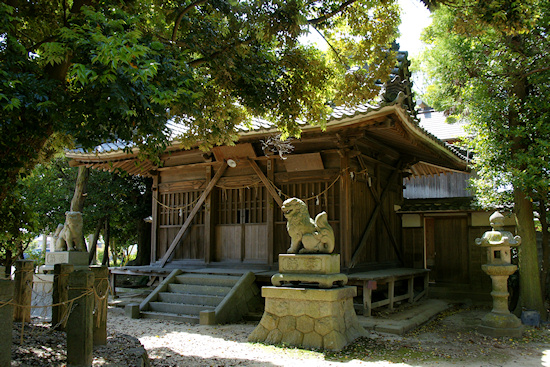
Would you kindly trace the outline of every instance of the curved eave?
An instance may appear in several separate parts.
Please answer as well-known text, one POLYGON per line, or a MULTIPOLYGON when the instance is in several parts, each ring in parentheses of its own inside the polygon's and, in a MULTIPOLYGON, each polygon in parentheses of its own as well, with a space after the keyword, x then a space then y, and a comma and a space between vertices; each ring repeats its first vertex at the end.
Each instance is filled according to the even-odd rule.
MULTIPOLYGON (((396 146, 406 142, 411 153, 418 146, 422 151, 412 169, 414 175, 428 175, 441 173, 447 171, 468 171, 468 162, 464 157, 418 125, 418 123, 407 109, 403 107, 404 96, 401 92, 395 101, 377 106, 363 105, 353 109, 336 109, 325 126, 327 132, 365 124, 375 136, 378 131, 393 141, 390 143, 396 146), (394 129, 381 129, 374 126, 370 126, 370 122, 379 121, 389 115, 396 116, 399 121, 401 134, 394 129)), ((117 168, 126 170, 129 174, 136 175, 150 176, 150 171, 156 168, 151 162, 138 160, 138 149, 134 148, 129 151, 121 148, 117 150, 87 153, 78 151, 67 152, 67 157, 76 161, 74 165, 85 165, 89 167, 112 171, 117 168)), ((267 128, 263 125, 258 129, 239 132, 239 140, 245 140, 262 137, 280 132, 275 128, 267 128)), ((304 135, 310 132, 318 132, 322 130, 321 126, 316 126, 304 124, 301 128, 304 135)), ((174 141, 166 150, 170 151, 182 149, 180 142, 174 141)), ((192 148, 198 148, 198 143, 192 148)))

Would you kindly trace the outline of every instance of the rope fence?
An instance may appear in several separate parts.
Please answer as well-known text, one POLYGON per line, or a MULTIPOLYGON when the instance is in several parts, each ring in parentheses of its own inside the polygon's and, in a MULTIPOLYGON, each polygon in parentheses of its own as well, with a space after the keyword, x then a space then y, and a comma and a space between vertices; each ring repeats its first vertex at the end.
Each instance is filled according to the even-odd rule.
MULTIPOLYGON (((50 332, 65 324, 73 310, 76 306, 75 301, 87 296, 94 295, 94 308, 93 310, 98 328, 101 321, 106 318, 106 304, 108 301, 108 296, 114 294, 108 278, 98 278, 99 282, 90 288, 69 288, 72 290, 83 290, 84 292, 78 296, 62 302, 36 305, 36 297, 34 304, 20 304, 15 301, 15 296, 7 301, 0 301, 0 309, 9 305, 14 307, 28 309, 43 309, 45 310, 60 306, 68 306, 63 309, 62 317, 55 325, 51 325, 49 329, 42 329, 44 334, 50 332), (105 290, 99 292, 97 290, 105 288, 105 290)), ((31 288, 33 294, 39 296, 44 303, 51 297, 52 293, 48 291, 48 294, 37 292, 31 285, 32 282, 26 282, 26 286, 31 288)), ((23 345, 26 322, 22 322, 20 343, 23 345)), ((52 292, 54 282, 38 277, 41 283, 52 284, 52 292)), ((58 274, 56 276, 68 276, 71 274, 58 274)))

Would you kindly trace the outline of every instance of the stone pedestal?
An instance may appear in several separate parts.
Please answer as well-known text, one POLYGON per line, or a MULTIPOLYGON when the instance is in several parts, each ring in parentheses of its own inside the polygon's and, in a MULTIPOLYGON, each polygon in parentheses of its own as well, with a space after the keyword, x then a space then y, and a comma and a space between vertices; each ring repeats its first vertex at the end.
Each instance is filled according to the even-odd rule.
POLYGON ((311 289, 299 287, 262 287, 262 296, 266 298, 265 311, 260 323, 249 337, 250 342, 264 342, 270 344, 277 344, 282 343, 286 345, 316 349, 340 350, 360 336, 364 335, 364 330, 360 325, 353 307, 353 298, 356 294, 356 287, 345 287, 330 289, 311 289))
POLYGON ((260 323, 249 337, 249 341, 276 344, 282 343, 286 345, 316 349, 340 350, 360 336, 364 335, 364 330, 359 323, 353 305, 353 299, 356 295, 357 291, 356 287, 342 286, 347 283, 347 278, 344 274, 340 274, 340 257, 336 254, 280 254, 279 259, 279 273, 272 276, 272 282, 275 287, 262 287, 262 295, 265 299, 265 311, 260 323), (289 284, 282 288, 281 284, 289 284))
POLYGON ((77 269, 83 269, 88 267, 88 253, 83 251, 59 251, 53 252, 46 253, 45 261, 45 265, 40 268, 40 272, 45 273, 52 273, 56 264, 71 264, 77 269))
POLYGON ((516 271, 517 266, 510 264, 492 265, 486 264, 482 266, 482 270, 490 276, 492 281, 493 291, 490 293, 493 298, 493 306, 492 311, 483 317, 479 331, 487 335, 494 337, 504 337, 502 336, 518 337, 522 336, 523 327, 520 319, 510 312, 508 308, 508 300, 509 294, 507 290, 507 283, 508 277, 516 271))
POLYGON ((333 287, 333 285, 342 286, 346 284, 348 280, 345 274, 340 273, 340 254, 279 254, 279 272, 272 277, 272 284, 276 286, 280 286, 288 283, 293 284, 303 283, 316 284, 321 288, 327 289, 333 287))

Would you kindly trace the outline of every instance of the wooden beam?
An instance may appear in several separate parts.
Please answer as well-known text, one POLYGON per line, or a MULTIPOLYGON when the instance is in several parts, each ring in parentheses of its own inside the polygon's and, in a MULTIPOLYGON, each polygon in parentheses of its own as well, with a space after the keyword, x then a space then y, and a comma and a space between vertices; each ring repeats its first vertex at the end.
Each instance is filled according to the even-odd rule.
POLYGON ((215 166, 220 165, 220 162, 202 162, 198 163, 180 164, 177 165, 171 166, 166 166, 157 168, 158 171, 165 171, 181 169, 188 168, 204 167, 215 166))
POLYGON ((340 169, 323 169, 325 170, 307 171, 288 173, 284 172, 277 173, 274 175, 276 184, 287 183, 296 183, 321 180, 330 181, 334 180, 340 173, 340 169))
POLYGON ((158 224, 159 222, 158 217, 159 209, 158 211, 159 203, 158 205, 159 195, 159 178, 158 174, 153 176, 152 190, 152 194, 153 198, 152 203, 152 216, 151 239, 151 257, 150 259, 151 263, 155 262, 157 259, 158 233, 158 224))
POLYGON ((254 160, 249 159, 250 164, 253 169, 260 179, 270 194, 280 207, 282 207, 283 201, 278 194, 265 175, 254 160))
POLYGON ((180 229, 163 257, 160 261, 160 267, 164 267, 169 258, 173 254, 181 239, 184 234, 190 226, 192 221, 199 210, 210 193, 224 173, 227 168, 227 164, 225 161, 218 170, 215 175, 209 183, 204 192, 200 196, 198 201, 192 210, 184 223, 180 229))
MULTIPOLYGON (((274 204, 273 199, 269 197, 266 198, 267 211, 266 215, 267 227, 267 236, 266 240, 267 246, 267 262, 269 266, 273 265, 274 261, 274 235, 274 220, 275 222, 274 204)), ((274 178, 274 166, 275 162, 271 159, 268 159, 266 163, 267 163, 267 178, 273 182, 274 178)))
MULTIPOLYGON (((213 195, 209 195, 205 201, 204 233, 204 249, 205 263, 208 264, 210 263, 212 259, 214 238, 214 215, 212 212, 214 205, 215 201, 213 195)), ((206 183, 208 184, 212 178, 212 166, 207 166, 205 172, 206 183)))
MULTIPOLYGON (((381 210, 382 205, 381 204, 385 198, 389 188, 391 185, 387 184, 384 188, 379 201, 378 201, 374 210, 364 231, 360 242, 355 252, 354 253, 350 263, 350 268, 355 266, 356 263, 360 254, 364 248, 371 231, 374 226, 376 218, 377 218, 381 210)), ((397 168, 393 172, 389 180, 390 183, 395 180, 396 176, 401 169, 397 168)), ((398 167, 401 165, 399 163, 398 167)))
POLYGON ((351 266, 352 242, 352 202, 351 187, 350 166, 349 150, 345 149, 342 153, 340 160, 340 168, 342 173, 340 181, 340 211, 339 216, 340 244, 341 262, 344 268, 345 267, 351 266))

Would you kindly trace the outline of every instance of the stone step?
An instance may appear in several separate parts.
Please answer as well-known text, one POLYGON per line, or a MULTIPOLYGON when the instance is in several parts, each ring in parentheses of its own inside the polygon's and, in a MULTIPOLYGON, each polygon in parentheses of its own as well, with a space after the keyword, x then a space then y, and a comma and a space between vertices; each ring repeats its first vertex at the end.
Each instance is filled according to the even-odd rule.
POLYGON ((176 293, 189 294, 204 295, 225 296, 232 288, 232 286, 227 286, 205 285, 183 284, 177 284, 173 283, 168 285, 169 292, 176 293))
POLYGON ((208 310, 214 310, 215 307, 204 305, 196 305, 175 303, 159 302, 150 302, 149 305, 150 310, 155 312, 168 313, 182 315, 199 315, 201 311, 208 310))
POLYGON ((183 323, 198 324, 200 320, 198 315, 181 315, 170 313, 166 313, 150 311, 141 311, 139 315, 143 318, 166 320, 181 322, 183 323))
POLYGON ((210 295, 186 294, 182 293, 160 292, 158 297, 158 301, 162 302, 171 303, 190 304, 201 305, 206 305, 215 307, 223 300, 224 296, 210 295))
POLYGON ((194 274, 186 273, 176 277, 178 283, 183 284, 195 285, 222 286, 226 286, 231 287, 235 285, 240 278, 236 276, 222 275, 214 275, 210 274, 206 275, 202 274, 194 274))

